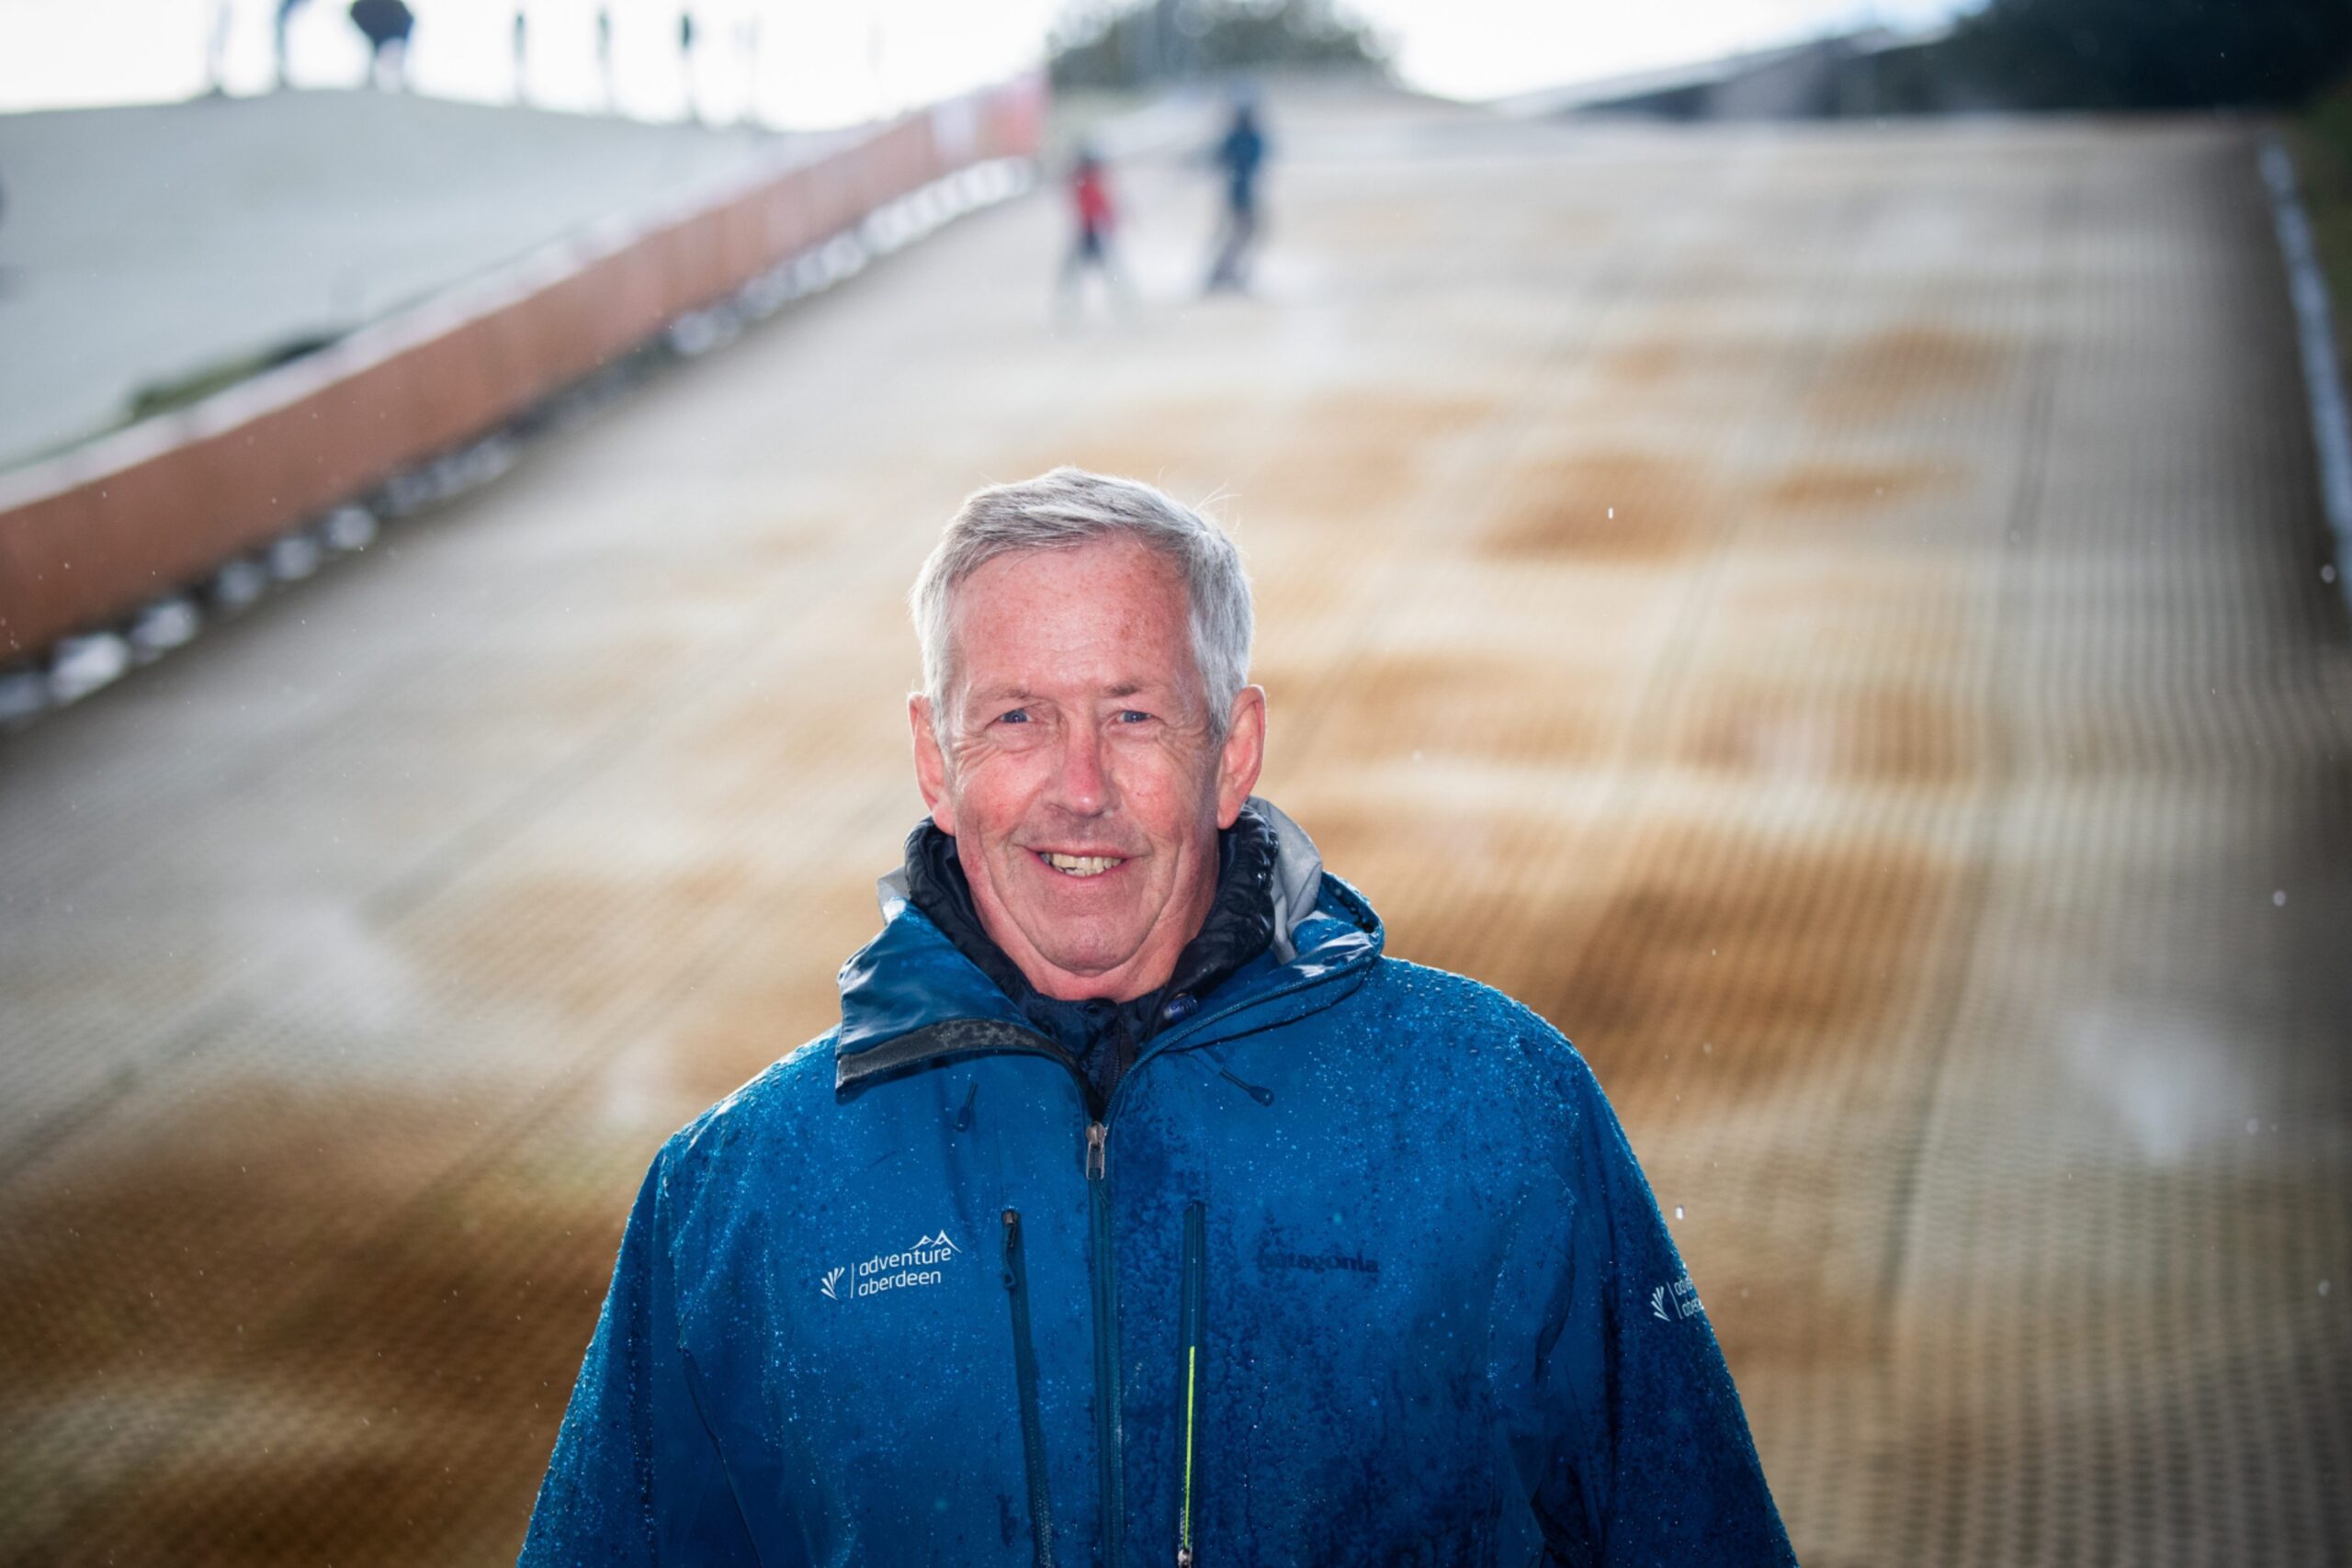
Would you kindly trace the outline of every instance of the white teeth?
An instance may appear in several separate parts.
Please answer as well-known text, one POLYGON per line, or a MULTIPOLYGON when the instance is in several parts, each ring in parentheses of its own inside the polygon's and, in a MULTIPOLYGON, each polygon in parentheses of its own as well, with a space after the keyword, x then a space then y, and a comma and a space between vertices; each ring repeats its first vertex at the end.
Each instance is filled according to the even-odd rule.
POLYGON ((1082 877, 1099 874, 1123 863, 1120 859, 1104 856, 1077 856, 1050 852, 1042 855, 1048 864, 1068 874, 1082 877))

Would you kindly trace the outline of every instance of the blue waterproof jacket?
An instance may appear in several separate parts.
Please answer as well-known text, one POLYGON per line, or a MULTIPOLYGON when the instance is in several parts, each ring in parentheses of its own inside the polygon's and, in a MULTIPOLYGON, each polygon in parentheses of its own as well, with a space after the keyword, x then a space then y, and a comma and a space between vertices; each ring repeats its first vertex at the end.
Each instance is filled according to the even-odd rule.
POLYGON ((1781 1564, 1792 1561, 1721 1354, 1626 1140, 1584 1061, 1543 1019, 1479 983, 1382 956, 1382 925, 1360 894, 1322 871, 1306 835, 1263 806, 1282 836, 1274 944, 1149 1042, 1109 1102, 931 922, 885 882, 885 929, 842 970, 842 1021, 704 1114, 662 1148, 642 1187, 521 1556, 526 1564, 1781 1564))

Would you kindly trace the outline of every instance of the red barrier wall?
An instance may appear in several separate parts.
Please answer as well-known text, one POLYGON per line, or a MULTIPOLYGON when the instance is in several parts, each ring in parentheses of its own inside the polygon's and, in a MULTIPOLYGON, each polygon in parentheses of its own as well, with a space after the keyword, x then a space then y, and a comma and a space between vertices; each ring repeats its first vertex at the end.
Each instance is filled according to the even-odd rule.
POLYGON ((1046 105, 1043 79, 1032 77, 896 121, 849 145, 707 203, 625 231, 603 230, 368 328, 324 350, 200 402, 0 478, 0 670, 38 655, 61 637, 107 625, 422 461, 496 430, 546 397, 652 337, 681 314, 725 299, 780 262, 933 181, 981 160, 1036 153, 1046 105))

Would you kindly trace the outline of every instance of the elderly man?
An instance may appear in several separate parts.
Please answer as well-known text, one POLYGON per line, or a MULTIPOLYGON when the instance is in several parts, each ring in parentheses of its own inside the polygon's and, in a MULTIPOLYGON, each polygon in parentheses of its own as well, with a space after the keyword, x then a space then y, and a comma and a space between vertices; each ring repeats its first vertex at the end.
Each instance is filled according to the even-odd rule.
POLYGON ((1781 1564, 1792 1559, 1720 1353, 1631 1151, 1584 1062, 1544 1020, 1476 982, 1385 957, 1380 919, 1283 814, 1251 795, 1264 750, 1265 695, 1246 683, 1252 612, 1238 554, 1219 528, 1146 485, 1066 469, 972 495, 923 569, 913 595, 924 686, 910 702, 916 775, 930 813, 882 888, 883 931, 841 971, 842 1022, 698 1119, 663 1147, 641 1190, 522 1554, 526 1563, 1364 1563, 1781 1564))

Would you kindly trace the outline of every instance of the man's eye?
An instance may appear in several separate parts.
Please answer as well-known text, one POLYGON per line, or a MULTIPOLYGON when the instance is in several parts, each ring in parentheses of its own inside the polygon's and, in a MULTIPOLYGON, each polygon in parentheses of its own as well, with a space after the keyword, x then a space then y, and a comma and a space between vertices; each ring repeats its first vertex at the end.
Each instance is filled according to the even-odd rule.
POLYGON ((1123 724, 1137 724, 1148 722, 1152 716, 1143 711, 1129 709, 1121 711, 1118 716, 1118 721, 1123 724))
POLYGON ((1012 709, 1001 716, 998 722, 1007 724, 1025 724, 1030 722, 1030 716, 1024 709, 1012 709))

